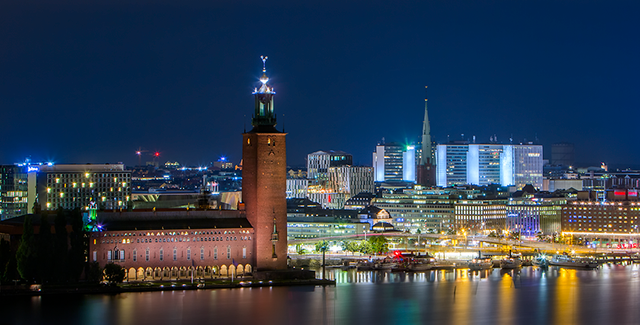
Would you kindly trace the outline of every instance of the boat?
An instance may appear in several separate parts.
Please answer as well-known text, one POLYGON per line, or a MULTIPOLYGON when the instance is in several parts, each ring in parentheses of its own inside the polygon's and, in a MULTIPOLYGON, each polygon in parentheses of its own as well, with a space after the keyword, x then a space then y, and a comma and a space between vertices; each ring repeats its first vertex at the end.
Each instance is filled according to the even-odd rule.
POLYGON ((503 269, 513 269, 518 268, 522 266, 522 260, 518 258, 509 257, 504 259, 500 261, 500 267, 503 269))
POLYGON ((567 255, 561 255, 555 254, 549 262, 549 265, 560 266, 565 267, 588 268, 595 268, 599 266, 598 262, 592 258, 580 257, 574 257, 567 255))
POLYGON ((492 258, 475 258, 468 263, 469 268, 471 271, 484 270, 490 269, 493 267, 493 263, 491 259, 492 258))
POLYGON ((397 268, 398 263, 388 262, 381 262, 383 263, 379 263, 376 265, 376 269, 381 270, 385 270, 387 271, 397 268))
POLYGON ((425 271, 429 270, 433 268, 433 265, 427 262, 417 262, 409 264, 408 269, 410 271, 416 272, 425 271))
POLYGON ((356 268, 358 270, 364 271, 373 270, 375 269, 375 263, 368 261, 361 261, 357 263, 356 268))
POLYGON ((535 266, 543 268, 548 267, 549 263, 549 262, 546 255, 542 254, 541 254, 537 256, 532 260, 532 264, 535 266))

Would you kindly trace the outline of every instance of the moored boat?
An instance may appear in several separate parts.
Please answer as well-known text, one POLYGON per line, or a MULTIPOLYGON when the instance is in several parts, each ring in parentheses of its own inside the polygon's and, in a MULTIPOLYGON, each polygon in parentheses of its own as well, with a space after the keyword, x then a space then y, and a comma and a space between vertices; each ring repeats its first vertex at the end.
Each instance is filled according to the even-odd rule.
POLYGON ((574 257, 567 255, 554 255, 552 259, 549 261, 549 265, 560 266, 565 267, 588 268, 595 268, 599 266, 598 262, 594 259, 583 257, 574 257))
POLYGON ((482 270, 490 269, 493 267, 493 263, 491 259, 492 258, 475 258, 468 263, 469 268, 471 271, 482 270))
POLYGON ((543 267, 548 267, 549 263, 548 259, 547 259, 546 255, 542 254, 541 254, 537 256, 532 260, 532 264, 535 266, 545 268, 543 267))
POLYGON ((408 269, 410 271, 417 272, 430 270, 433 266, 432 264, 425 262, 416 262, 418 263, 413 263, 409 264, 408 269))
POLYGON ((518 268, 522 266, 522 260, 518 258, 509 257, 502 260, 501 259, 500 265, 502 269, 513 269, 518 268))

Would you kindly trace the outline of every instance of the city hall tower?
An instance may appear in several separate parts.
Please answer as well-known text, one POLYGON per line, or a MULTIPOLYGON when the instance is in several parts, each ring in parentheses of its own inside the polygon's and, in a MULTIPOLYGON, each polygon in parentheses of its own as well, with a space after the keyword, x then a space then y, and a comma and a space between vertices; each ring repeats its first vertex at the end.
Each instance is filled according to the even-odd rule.
POLYGON ((248 132, 243 133, 242 199, 245 203, 246 215, 248 220, 254 228, 255 234, 253 251, 257 270, 279 270, 287 268, 287 233, 286 188, 286 133, 278 131, 276 127, 276 118, 274 112, 274 89, 268 85, 269 79, 266 74, 266 63, 267 57, 262 57, 263 67, 260 88, 256 88, 253 93, 255 100, 255 109, 252 119, 252 129, 248 132))

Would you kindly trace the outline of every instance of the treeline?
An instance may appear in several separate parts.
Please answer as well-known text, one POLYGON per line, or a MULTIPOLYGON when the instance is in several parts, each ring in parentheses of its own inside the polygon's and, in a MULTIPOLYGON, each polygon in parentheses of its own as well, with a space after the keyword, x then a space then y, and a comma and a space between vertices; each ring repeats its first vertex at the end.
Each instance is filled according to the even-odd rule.
POLYGON ((23 233, 16 251, 11 252, 9 243, 3 242, 1 246, 0 267, 3 283, 10 281, 22 279, 30 283, 66 283, 79 281, 87 266, 88 246, 88 235, 83 228, 82 212, 79 208, 72 210, 58 209, 54 215, 45 211, 39 215, 29 215, 25 216, 23 233), (34 234, 34 218, 39 218, 39 234, 34 234), (71 232, 67 231, 70 225, 71 232))

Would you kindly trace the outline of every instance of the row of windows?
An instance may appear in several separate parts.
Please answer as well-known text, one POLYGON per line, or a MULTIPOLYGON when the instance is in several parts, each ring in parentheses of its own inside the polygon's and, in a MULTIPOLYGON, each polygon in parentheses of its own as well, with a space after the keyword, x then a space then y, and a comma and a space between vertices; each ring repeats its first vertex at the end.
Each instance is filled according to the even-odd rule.
MULTIPOLYGON (((115 249, 114 251, 110 250, 106 252, 106 260, 111 261, 116 260, 121 262, 126 260, 125 256, 126 256, 124 249, 115 249)), ((218 259, 218 248, 216 247, 212 251, 208 250, 209 257, 213 257, 214 261, 218 259)), ((146 248, 144 254, 145 261, 150 261, 151 257, 151 252, 149 248, 146 248)), ((137 262, 138 258, 137 249, 133 249, 132 253, 130 256, 133 262, 137 262)), ((158 250, 158 257, 159 261, 163 261, 165 256, 163 247, 158 250)), ((173 261, 177 261, 179 257, 178 256, 178 248, 173 248, 172 257, 173 261)), ((205 248, 201 246, 199 256, 200 260, 205 260, 205 248)), ((191 248, 187 248, 186 253, 186 260, 191 260, 192 256, 191 248)), ((231 260, 231 246, 227 246, 226 251, 226 258, 231 260)), ((242 258, 246 260, 246 247, 242 247, 242 258)), ((93 261, 97 261, 97 251, 93 251, 93 261)), ((180 259, 185 257, 184 251, 181 251, 180 259)), ((154 257, 155 259, 155 252, 154 257)))
MULTIPOLYGON (((227 231, 200 231, 190 232, 186 231, 182 232, 177 232, 173 231, 164 233, 164 231, 155 233, 153 232, 141 233, 135 234, 137 233, 109 233, 105 232, 102 237, 117 237, 140 236, 176 236, 199 235, 203 235, 226 234, 237 234, 236 231, 229 230, 227 231)), ((239 230, 237 233, 240 234, 248 234, 251 232, 248 230, 239 230)))
MULTIPOLYGON (((216 241, 237 241, 239 237, 235 236, 230 236, 224 237, 221 236, 217 237, 193 237, 192 239, 188 238, 155 238, 155 241, 153 238, 149 239, 150 238, 137 239, 135 243, 142 243, 181 242, 189 242, 192 240, 193 242, 216 241)), ((101 243, 104 244, 109 244, 118 243, 127 244, 131 243, 131 239, 114 240, 113 239, 109 240, 102 240, 101 243)), ((251 236, 239 236, 241 241, 251 240, 251 236)))

